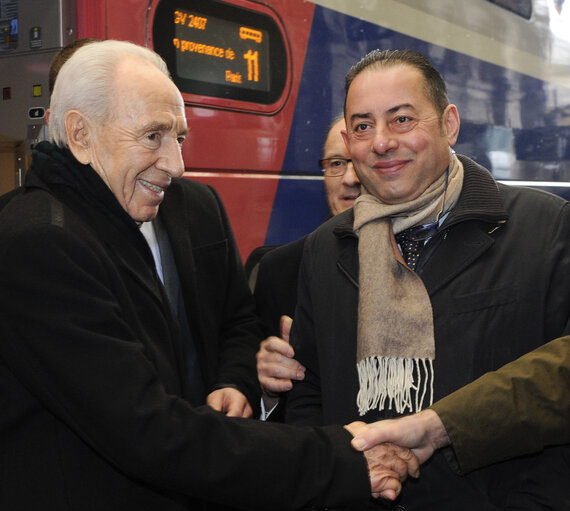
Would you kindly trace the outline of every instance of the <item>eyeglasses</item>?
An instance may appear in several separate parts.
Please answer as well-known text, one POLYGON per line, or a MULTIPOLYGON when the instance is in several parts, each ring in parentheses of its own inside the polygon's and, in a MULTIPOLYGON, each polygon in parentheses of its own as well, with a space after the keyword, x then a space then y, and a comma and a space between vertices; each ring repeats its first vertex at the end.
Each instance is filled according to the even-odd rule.
POLYGON ((338 158, 326 158, 318 161, 319 165, 326 176, 331 177, 339 177, 344 175, 348 167, 348 163, 352 163, 352 159, 338 158))

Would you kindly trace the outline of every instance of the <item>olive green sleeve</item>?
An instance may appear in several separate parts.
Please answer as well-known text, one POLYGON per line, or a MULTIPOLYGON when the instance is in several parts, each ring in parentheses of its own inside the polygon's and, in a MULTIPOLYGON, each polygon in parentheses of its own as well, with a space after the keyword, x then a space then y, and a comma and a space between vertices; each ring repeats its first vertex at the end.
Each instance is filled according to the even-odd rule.
POLYGON ((478 379, 437 402, 431 407, 440 417, 451 439, 451 448, 447 448, 445 454, 453 469, 462 474, 487 465, 521 455, 537 452, 550 445, 570 443, 570 335, 552 341, 493 372, 487 373, 478 379))

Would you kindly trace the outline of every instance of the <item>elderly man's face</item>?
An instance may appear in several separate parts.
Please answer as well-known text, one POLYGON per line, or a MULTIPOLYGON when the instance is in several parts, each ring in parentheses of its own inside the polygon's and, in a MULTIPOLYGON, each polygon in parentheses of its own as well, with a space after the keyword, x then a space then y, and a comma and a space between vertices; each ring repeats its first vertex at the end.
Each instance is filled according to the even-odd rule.
POLYGON ((364 70, 354 79, 347 94, 346 107, 347 130, 344 135, 358 175, 368 192, 374 195, 387 204, 395 204, 411 201, 423 193, 448 167, 450 156, 450 147, 455 144, 459 128, 459 119, 455 105, 448 105, 441 118, 436 109, 425 93, 423 75, 416 69, 406 64, 392 67, 364 70))
POLYGON ((172 177, 178 177, 183 174, 184 168, 181 152, 181 146, 187 131, 184 104, 179 92, 173 83, 157 69, 146 63, 131 59, 122 63, 117 73, 113 111, 109 123, 96 128, 96 133, 91 146, 91 165, 109 187, 121 205, 134 220, 140 223, 151 220, 157 215, 159 206, 172 177))

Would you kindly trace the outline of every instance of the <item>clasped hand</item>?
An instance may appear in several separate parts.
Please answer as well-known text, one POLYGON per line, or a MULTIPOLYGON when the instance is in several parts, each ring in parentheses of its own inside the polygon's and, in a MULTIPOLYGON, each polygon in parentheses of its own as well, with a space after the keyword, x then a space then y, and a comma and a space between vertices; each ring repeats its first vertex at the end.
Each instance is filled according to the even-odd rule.
MULTIPOLYGON (((420 463, 417 457, 409 448, 401 447, 392 443, 373 444, 365 450, 362 449, 367 462, 371 486, 372 496, 376 498, 383 498, 393 501, 399 495, 402 489, 402 483, 408 476, 418 477, 420 463)), ((370 426, 362 422, 354 422, 344 427, 355 437, 367 430, 370 426)))

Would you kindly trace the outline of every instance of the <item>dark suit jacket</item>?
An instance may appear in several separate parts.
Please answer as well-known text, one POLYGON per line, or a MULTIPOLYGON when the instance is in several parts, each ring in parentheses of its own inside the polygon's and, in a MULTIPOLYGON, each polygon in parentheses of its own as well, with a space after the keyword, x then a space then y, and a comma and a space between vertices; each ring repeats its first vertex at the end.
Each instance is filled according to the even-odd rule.
MULTIPOLYGON (((252 260, 261 249, 265 249, 264 253, 255 269, 257 273, 255 280, 254 294, 258 316, 262 319, 265 330, 265 336, 281 336, 280 327, 280 319, 282 315, 287 315, 293 318, 297 299, 297 282, 306 236, 285 245, 275 246, 259 247, 253 251, 248 260, 252 260)), ((273 422, 284 422, 284 415, 287 393, 282 393, 278 402, 266 420, 273 422)))
MULTIPOLYGON (((363 507, 370 492, 366 466, 361 455, 350 449, 348 433, 342 428, 302 429, 241 419, 229 419, 205 406, 194 408, 186 401, 188 378, 179 328, 155 269, 150 250, 137 227, 92 168, 79 165, 68 152, 43 143, 37 148, 26 185, 0 210, 0 509, 9 511, 38 509, 62 511, 169 511, 200 508, 204 501, 252 509, 295 509, 306 505, 363 507)), ((192 317, 191 326, 205 361, 205 373, 211 383, 218 378, 246 383, 250 365, 245 344, 256 322, 242 276, 235 274, 235 248, 222 207, 212 190, 198 183, 176 183, 162 213, 174 241, 187 237, 182 248, 174 245, 179 257, 188 263, 181 271, 181 280, 194 283, 186 303, 192 317), (177 212, 182 219, 179 224, 169 217, 177 212)))
POLYGON ((258 314, 264 322, 266 336, 280 336, 280 316, 285 315, 293 317, 297 300, 297 282, 306 236, 290 243, 275 248, 264 255, 260 261, 254 293, 258 314))
POLYGON ((254 307, 242 268, 242 264, 226 213, 218 196, 214 190, 186 179, 176 179, 171 185, 159 210, 159 217, 168 234, 180 281, 183 297, 192 338, 197 349, 207 392, 228 385, 234 386, 244 393, 254 410, 259 406, 260 392, 256 372, 254 355, 263 336, 260 324, 253 312, 254 307))

